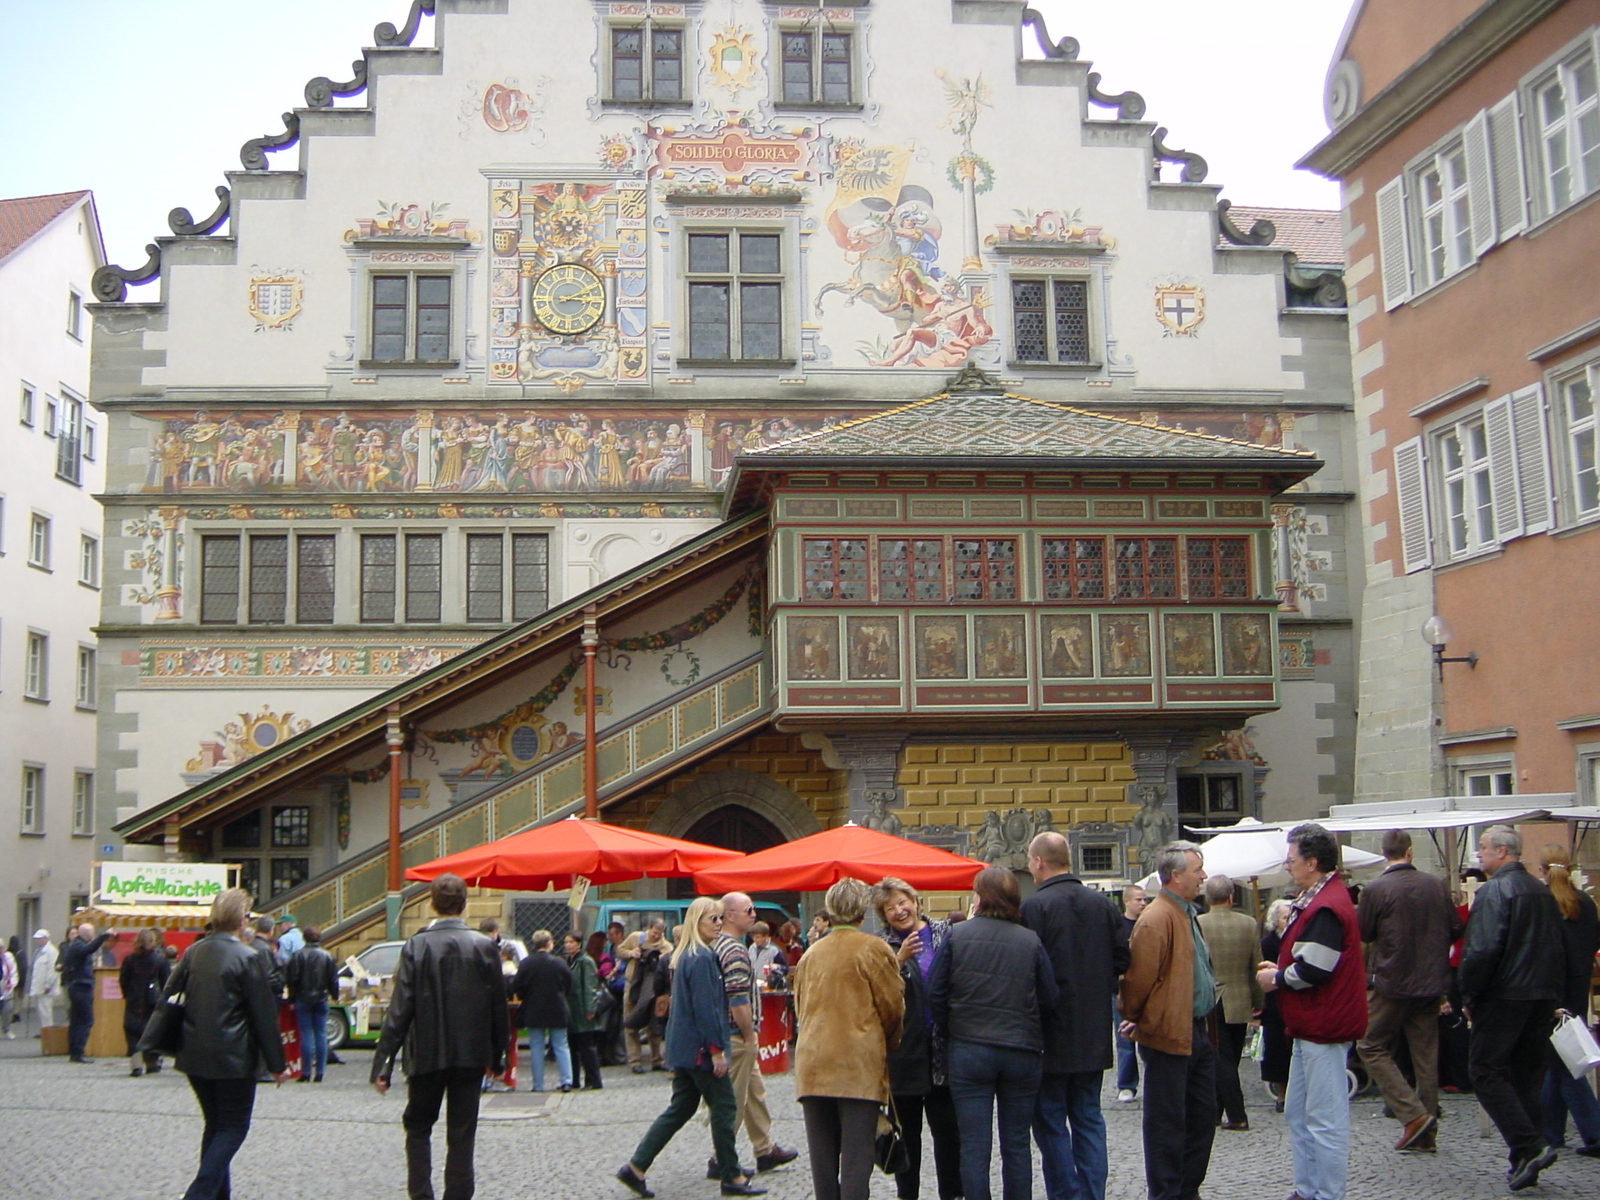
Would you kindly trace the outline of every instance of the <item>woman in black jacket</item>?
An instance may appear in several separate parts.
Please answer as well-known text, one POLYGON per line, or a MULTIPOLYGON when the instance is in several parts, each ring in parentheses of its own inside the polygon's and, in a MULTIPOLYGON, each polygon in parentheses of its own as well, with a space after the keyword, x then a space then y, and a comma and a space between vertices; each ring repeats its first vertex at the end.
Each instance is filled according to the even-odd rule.
MULTIPOLYGON (((1587 1019, 1589 993, 1596 952, 1600 952, 1600 917, 1595 902, 1571 883, 1570 853, 1552 844, 1540 854, 1544 875, 1560 912, 1565 967, 1560 1006, 1581 1020, 1587 1019)), ((1542 1094, 1543 1131, 1548 1146, 1563 1147, 1569 1112, 1581 1142, 1576 1154, 1600 1159, 1600 1106, 1587 1078, 1574 1078, 1552 1046, 1542 1094)))
POLYGON ((925 1112, 934 1154, 939 1200, 955 1200, 963 1194, 960 1170, 960 1130, 947 1081, 945 1042, 935 1027, 928 999, 928 981, 937 953, 944 945, 951 928, 947 921, 929 921, 921 914, 919 893, 908 883, 896 877, 885 877, 874 889, 873 904, 883 928, 879 934, 895 950, 904 987, 905 1013, 899 1047, 889 1053, 890 1088, 909 1156, 909 1168, 895 1175, 897 1200, 919 1200, 922 1156, 922 1125, 925 1112))
POLYGON ((1054 970, 1037 935, 1020 924, 1020 891, 1013 871, 991 865, 974 879, 975 915, 952 930, 933 967, 929 990, 936 1023, 948 1039, 949 1086, 961 1129, 961 1171, 965 1200, 991 1200, 990 1165, 996 1114, 998 1120, 1004 1200, 1031 1200, 1032 1172, 1029 1138, 1042 1071, 1043 1041, 1040 1009, 1059 1002, 1054 970))
POLYGON ((268 982, 265 960, 240 941, 237 934, 249 916, 253 898, 243 889, 224 890, 213 902, 210 913, 212 932, 191 947, 168 982, 168 994, 184 996, 182 1044, 176 1055, 176 1068, 187 1075, 204 1118, 199 1169, 182 1200, 220 1200, 230 1194, 230 1163, 248 1135, 258 1075, 264 1067, 280 1085, 288 1078, 278 1025, 276 1000, 268 982))
POLYGON ((156 1001, 161 995, 171 971, 159 932, 148 928, 140 931, 132 951, 124 958, 119 971, 119 982, 124 1002, 124 1031, 130 1062, 130 1077, 161 1071, 159 1052, 147 1050, 140 1055, 136 1050, 156 1001))

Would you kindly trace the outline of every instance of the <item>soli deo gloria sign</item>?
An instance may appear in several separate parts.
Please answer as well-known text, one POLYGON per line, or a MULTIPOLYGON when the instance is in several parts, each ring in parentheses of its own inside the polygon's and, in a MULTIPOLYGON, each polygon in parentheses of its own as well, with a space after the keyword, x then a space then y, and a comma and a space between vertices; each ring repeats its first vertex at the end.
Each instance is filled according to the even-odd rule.
POLYGON ((227 867, 221 864, 189 863, 100 863, 100 899, 120 903, 209 903, 227 887, 227 867))

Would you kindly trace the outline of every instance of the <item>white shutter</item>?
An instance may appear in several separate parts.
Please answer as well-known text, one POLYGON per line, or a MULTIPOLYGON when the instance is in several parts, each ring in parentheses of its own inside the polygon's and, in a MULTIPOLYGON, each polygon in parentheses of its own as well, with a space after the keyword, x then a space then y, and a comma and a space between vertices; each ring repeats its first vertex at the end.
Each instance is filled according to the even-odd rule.
POLYGON ((1424 452, 1422 438, 1416 437, 1395 447, 1393 455, 1396 497, 1399 511, 1399 528, 1404 572, 1408 574, 1431 565, 1431 539, 1424 470, 1424 452))
POLYGON ((1490 496, 1497 542, 1504 543, 1519 536, 1523 533, 1517 474, 1517 455, 1512 426, 1511 398, 1508 394, 1487 404, 1484 411, 1489 466, 1490 496))
POLYGON ((1512 393, 1509 398, 1511 417, 1515 440, 1520 507, 1524 534, 1546 533, 1554 524, 1554 491, 1551 485, 1551 468, 1542 385, 1535 384, 1512 393))
POLYGON ((1475 256, 1480 256, 1496 244, 1496 224, 1494 210, 1494 189, 1491 168, 1487 112, 1480 111, 1463 128, 1463 143, 1468 179, 1468 195, 1473 249, 1475 256))
POLYGON ((1409 299, 1412 292, 1412 271, 1409 255, 1406 220, 1404 176, 1399 176, 1378 190, 1376 201, 1385 308, 1390 310, 1409 299))
POLYGON ((1527 203, 1522 148, 1518 96, 1514 92, 1489 109, 1487 116, 1496 221, 1498 239, 1503 241, 1521 232, 1527 225, 1527 203))

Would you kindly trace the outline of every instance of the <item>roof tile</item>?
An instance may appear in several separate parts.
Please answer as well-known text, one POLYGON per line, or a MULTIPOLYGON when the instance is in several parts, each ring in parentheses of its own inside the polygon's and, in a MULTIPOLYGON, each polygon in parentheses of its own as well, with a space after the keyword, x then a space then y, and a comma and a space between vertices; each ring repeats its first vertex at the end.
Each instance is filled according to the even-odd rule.
POLYGON ((1295 252, 1301 265, 1342 266, 1346 260, 1342 221, 1339 211, 1235 205, 1229 209, 1229 217, 1240 230, 1248 231, 1254 222, 1263 218, 1272 222, 1277 230, 1272 247, 1295 252))
POLYGON ((0 260, 4 259, 30 239, 58 216, 89 194, 85 189, 71 192, 0 200, 0 260))

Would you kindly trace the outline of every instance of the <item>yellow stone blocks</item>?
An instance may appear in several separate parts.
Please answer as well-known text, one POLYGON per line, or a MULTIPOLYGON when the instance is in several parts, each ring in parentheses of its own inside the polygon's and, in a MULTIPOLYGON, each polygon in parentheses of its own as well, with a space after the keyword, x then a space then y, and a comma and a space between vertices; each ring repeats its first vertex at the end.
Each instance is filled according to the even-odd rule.
POLYGON ((905 807, 896 812, 904 824, 978 826, 988 810, 1047 809, 1057 829, 1089 821, 1127 821, 1137 809, 1126 803, 1126 786, 1134 780, 1129 752, 1122 743, 1063 743, 918 745, 905 748, 898 777, 905 807))

